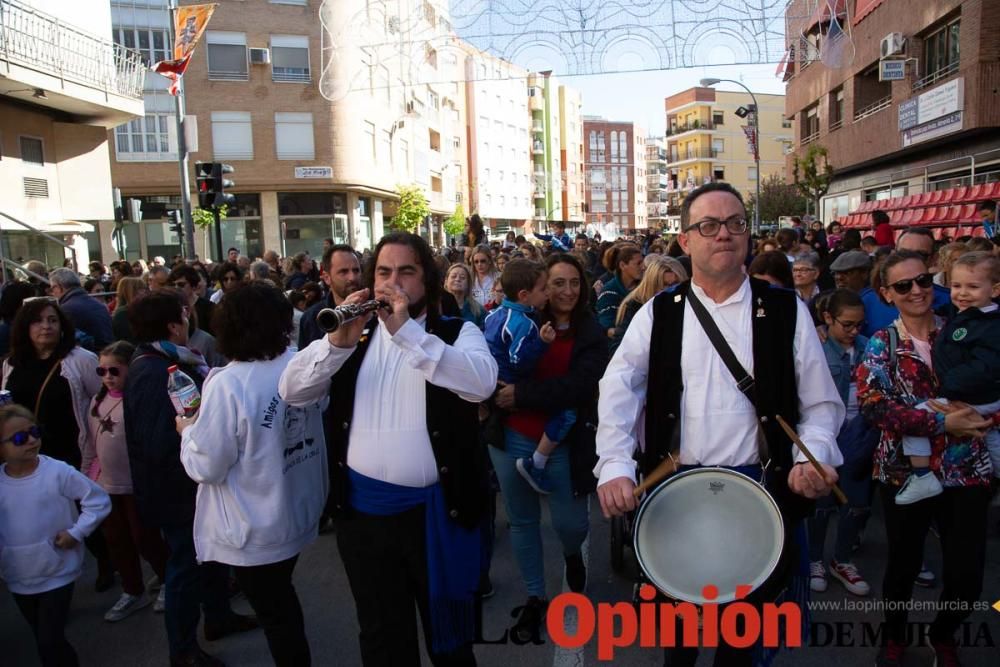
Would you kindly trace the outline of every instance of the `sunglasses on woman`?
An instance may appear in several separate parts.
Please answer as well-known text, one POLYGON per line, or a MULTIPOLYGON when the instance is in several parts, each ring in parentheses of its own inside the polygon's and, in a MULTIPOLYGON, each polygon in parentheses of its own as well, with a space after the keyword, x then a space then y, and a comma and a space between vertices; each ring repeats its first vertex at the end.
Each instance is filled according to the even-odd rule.
POLYGON ((904 295, 909 293, 912 289, 913 284, 916 283, 919 288, 926 289, 932 287, 933 283, 933 275, 929 273, 923 273, 913 278, 898 281, 889 285, 898 295, 904 295))
POLYGON ((99 366, 96 369, 97 376, 104 377, 109 374, 112 377, 118 377, 120 374, 120 369, 117 367, 104 367, 99 366))
POLYGON ((26 445, 30 440, 42 438, 42 431, 38 425, 33 425, 25 430, 16 432, 9 437, 0 442, 10 442, 16 446, 19 447, 26 445))

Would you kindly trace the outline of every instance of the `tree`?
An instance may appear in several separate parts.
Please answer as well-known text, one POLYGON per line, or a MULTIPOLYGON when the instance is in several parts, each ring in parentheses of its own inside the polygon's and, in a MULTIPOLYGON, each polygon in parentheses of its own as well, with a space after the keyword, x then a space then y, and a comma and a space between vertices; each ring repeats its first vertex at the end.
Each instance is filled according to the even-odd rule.
POLYGON ((819 212, 820 198, 827 193, 833 178, 834 170, 828 159, 828 150, 819 144, 811 143, 802 158, 796 155, 793 161, 793 179, 800 192, 814 203, 814 211, 819 212))
MULTIPOLYGON (((207 229, 211 227, 214 222, 214 216, 211 209, 195 208, 192 212, 192 218, 195 225, 200 229, 207 229)), ((220 222, 226 219, 228 212, 228 205, 222 205, 219 209, 219 214, 220 222)))
POLYGON ((400 199, 396 214, 392 220, 392 226, 397 229, 410 232, 415 232, 426 217, 430 215, 430 210, 428 202, 421 187, 397 185, 396 191, 400 199))
POLYGON ((456 236, 462 233, 465 227, 465 215, 463 206, 457 203, 454 213, 444 221, 444 231, 447 236, 456 236))
MULTIPOLYGON (((776 224, 780 216, 800 216, 806 213, 807 201, 796 185, 785 183, 784 178, 776 174, 772 174, 764 179, 761 183, 761 197, 760 220, 764 223, 776 224)), ((757 205, 755 194, 751 194, 747 200, 747 211, 749 219, 753 219, 753 212, 757 205)))

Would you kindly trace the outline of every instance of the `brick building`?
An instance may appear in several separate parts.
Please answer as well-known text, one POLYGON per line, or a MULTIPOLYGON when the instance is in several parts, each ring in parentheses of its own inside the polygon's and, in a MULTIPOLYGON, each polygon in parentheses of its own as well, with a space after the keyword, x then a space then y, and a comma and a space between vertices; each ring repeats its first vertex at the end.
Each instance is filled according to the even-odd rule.
POLYGON ((827 18, 814 0, 794 0, 787 9, 787 42, 799 59, 787 70, 786 117, 798 121, 794 151, 787 157, 790 175, 793 155, 802 155, 814 142, 827 148, 836 175, 819 213, 825 223, 863 210, 846 222, 853 225, 869 225, 867 212, 876 207, 891 209, 894 223, 902 227, 905 204, 936 204, 939 198, 955 205, 954 211, 928 209, 927 217, 946 224, 962 223, 971 209, 973 186, 1000 181, 1000 108, 996 92, 1000 84, 1000 46, 996 29, 1000 22, 1000 2, 985 0, 847 0, 855 57, 849 67, 829 68, 820 60, 827 18), (879 70, 882 57, 893 62, 901 79, 880 81, 879 70), (929 194, 949 190, 947 195, 929 194))
POLYGON ((645 131, 631 122, 609 121, 597 116, 583 116, 586 218, 588 231, 598 231, 606 238, 649 228, 646 200, 645 131))

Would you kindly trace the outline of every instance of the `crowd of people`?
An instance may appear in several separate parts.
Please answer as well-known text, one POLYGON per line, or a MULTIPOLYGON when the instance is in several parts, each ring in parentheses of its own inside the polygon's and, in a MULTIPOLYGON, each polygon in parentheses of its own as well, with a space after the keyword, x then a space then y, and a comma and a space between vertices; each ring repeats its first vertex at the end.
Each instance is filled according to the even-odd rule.
MULTIPOLYGON (((672 240, 656 234, 605 241, 555 225, 550 235, 525 231, 490 242, 479 216, 472 216, 459 243, 435 251, 417 235, 394 231, 363 253, 328 239, 318 262, 304 252, 287 259, 270 250, 254 262, 231 247, 225 261, 91 262, 86 275, 32 261, 4 284, 0 300, 3 406, 0 411, 0 573, 34 634, 43 665, 80 664, 64 632, 86 548, 97 562, 97 591, 121 585, 121 596, 103 617, 113 624, 148 606, 163 614, 172 665, 222 665, 197 643, 200 618, 208 641, 261 627, 275 665, 309 665, 312 659, 293 576, 299 554, 322 532, 333 531, 356 605, 364 665, 419 664, 418 613, 433 664, 475 665, 473 611, 476 600, 491 597, 497 493, 504 504, 519 581, 526 599, 511 629, 523 642, 540 635, 548 606, 540 510, 547 503, 572 592, 586 592, 588 571, 581 550, 590 528, 588 497, 595 492, 606 517, 636 510, 635 483, 666 459, 679 471, 719 465, 759 478, 778 503, 788 536, 779 566, 748 601, 771 602, 799 575, 818 593, 834 578, 852 595, 869 596, 873 588, 854 564, 876 496, 881 504, 888 547, 881 590, 887 601, 909 601, 914 585, 934 585, 935 575, 923 565, 924 543, 933 523, 943 548, 942 600, 974 601, 982 589, 989 505, 1000 469, 1000 258, 988 238, 937 238, 924 228, 896 229, 876 210, 871 233, 799 221, 769 237, 752 236, 740 194, 723 183, 690 192, 682 208, 682 232, 672 240), (376 314, 351 320, 328 334, 316 320, 320 310, 373 300, 380 301, 376 314), (202 394, 198 413, 178 416, 167 383, 179 371, 191 378, 202 394), (709 316, 751 382, 749 392, 701 322, 709 316), (776 415, 791 422, 822 465, 812 468, 774 421, 776 415), (255 615, 236 615, 228 602, 234 589, 245 593, 255 615), (838 508, 829 493, 836 482, 849 500, 838 508), (827 553, 828 526, 835 517, 836 539, 827 553), (26 502, 40 511, 25 519, 26 502)), ((954 636, 968 611, 939 611, 929 633, 939 665, 960 665, 954 636)), ((876 659, 884 667, 902 664, 907 616, 902 607, 886 612, 887 640, 876 659)), ((720 646, 716 666, 761 664, 753 650, 720 646)), ((667 665, 694 665, 696 649, 667 649, 667 665)), ((985 202, 984 221, 995 219, 995 207, 985 202)))

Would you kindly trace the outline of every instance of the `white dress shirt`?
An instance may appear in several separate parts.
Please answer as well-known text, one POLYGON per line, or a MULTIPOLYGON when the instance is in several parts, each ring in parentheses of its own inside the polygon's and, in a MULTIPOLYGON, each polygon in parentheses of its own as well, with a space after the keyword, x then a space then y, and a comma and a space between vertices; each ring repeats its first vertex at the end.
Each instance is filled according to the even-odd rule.
MULTIPOLYGON (((685 303, 681 364, 684 390, 681 395, 680 422, 680 464, 743 466, 759 462, 756 439, 757 421, 754 407, 736 386, 736 382, 701 326, 689 303, 685 303)), ((600 382, 599 419, 597 438, 598 463, 594 471, 601 484, 623 475, 635 480, 635 462, 632 457, 637 443, 637 431, 646 401, 650 341, 653 319, 651 299, 635 316, 600 382)), ((796 299, 798 311, 793 347, 800 416, 797 432, 819 461, 838 467, 843 461, 835 438, 844 419, 844 407, 828 369, 822 348, 806 305, 796 299)), ((752 375, 756 375, 752 350, 752 293, 748 279, 733 295, 718 305, 692 282, 691 287, 721 331, 740 363, 752 375)), ((807 460, 801 452, 797 452, 796 461, 807 460)))
MULTIPOLYGON (((435 335, 426 333, 424 317, 417 320, 409 320, 392 336, 381 324, 374 331, 358 375, 347 457, 347 466, 366 476, 402 486, 425 487, 438 482, 438 473, 427 429, 426 400, 426 382, 452 391, 465 400, 476 403, 488 399, 495 390, 498 370, 482 333, 472 323, 465 323, 454 345, 448 345, 435 335)), ((356 349, 334 347, 325 336, 296 354, 281 377, 278 394, 292 406, 308 405, 327 396, 331 378, 356 349)), ((471 447, 476 434, 470 434, 471 447)))

